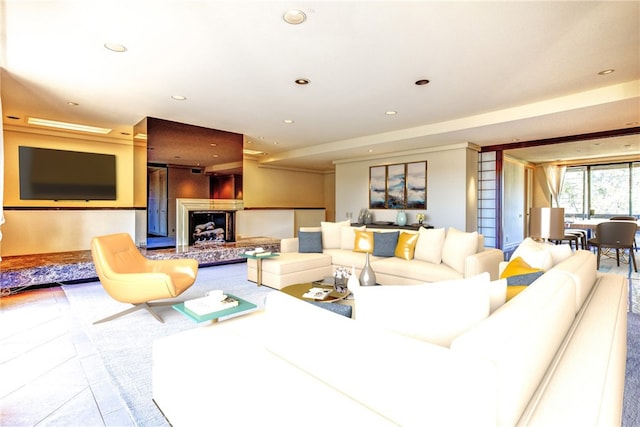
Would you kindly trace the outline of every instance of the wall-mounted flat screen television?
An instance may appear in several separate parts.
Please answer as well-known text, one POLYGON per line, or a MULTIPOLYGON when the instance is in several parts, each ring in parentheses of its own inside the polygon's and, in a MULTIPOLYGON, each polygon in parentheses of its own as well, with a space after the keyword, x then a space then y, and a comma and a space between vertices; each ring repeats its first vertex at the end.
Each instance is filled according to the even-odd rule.
POLYGON ((20 199, 25 200, 116 200, 116 155, 61 150, 19 146, 19 163, 20 199))

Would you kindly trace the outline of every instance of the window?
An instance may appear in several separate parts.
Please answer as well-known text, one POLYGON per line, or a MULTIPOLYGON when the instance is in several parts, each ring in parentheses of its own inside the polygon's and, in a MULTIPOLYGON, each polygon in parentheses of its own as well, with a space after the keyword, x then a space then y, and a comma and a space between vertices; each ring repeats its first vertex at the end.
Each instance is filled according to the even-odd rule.
POLYGON ((618 215, 640 215, 640 163, 627 163, 568 167, 565 174, 562 190, 560 194, 560 206, 565 208, 565 215, 587 218, 589 217, 602 218, 618 215))
POLYGON ((559 194, 560 205, 565 208, 565 215, 578 217, 582 218, 586 217, 586 202, 585 198, 586 174, 586 167, 576 167, 572 168, 567 168, 564 178, 563 186, 560 195, 559 194))

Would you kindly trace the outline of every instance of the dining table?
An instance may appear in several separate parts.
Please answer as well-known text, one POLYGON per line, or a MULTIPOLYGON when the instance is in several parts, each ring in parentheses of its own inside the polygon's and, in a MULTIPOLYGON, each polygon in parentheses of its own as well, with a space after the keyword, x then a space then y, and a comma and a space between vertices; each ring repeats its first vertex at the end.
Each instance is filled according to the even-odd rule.
MULTIPOLYGON (((592 218, 588 219, 565 219, 566 228, 573 229, 578 229, 595 230, 598 224, 605 222, 610 220, 607 218, 592 218)), ((639 230, 640 228, 640 221, 635 221, 639 230)))

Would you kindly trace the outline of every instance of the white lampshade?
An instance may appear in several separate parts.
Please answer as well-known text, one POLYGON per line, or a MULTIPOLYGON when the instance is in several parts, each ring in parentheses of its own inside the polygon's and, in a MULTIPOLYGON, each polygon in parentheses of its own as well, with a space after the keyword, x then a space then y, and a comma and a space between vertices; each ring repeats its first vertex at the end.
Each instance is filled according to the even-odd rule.
POLYGON ((529 236, 535 239, 542 239, 561 240, 564 236, 564 208, 531 208, 530 213, 529 236))

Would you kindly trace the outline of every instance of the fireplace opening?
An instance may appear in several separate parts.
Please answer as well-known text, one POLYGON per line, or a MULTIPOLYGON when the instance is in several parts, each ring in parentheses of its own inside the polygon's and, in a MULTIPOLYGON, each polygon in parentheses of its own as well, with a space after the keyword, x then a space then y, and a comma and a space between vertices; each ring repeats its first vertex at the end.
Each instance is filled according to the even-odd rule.
POLYGON ((235 211, 205 210, 207 211, 193 211, 189 212, 189 245, 201 243, 222 243, 235 241, 235 211))

